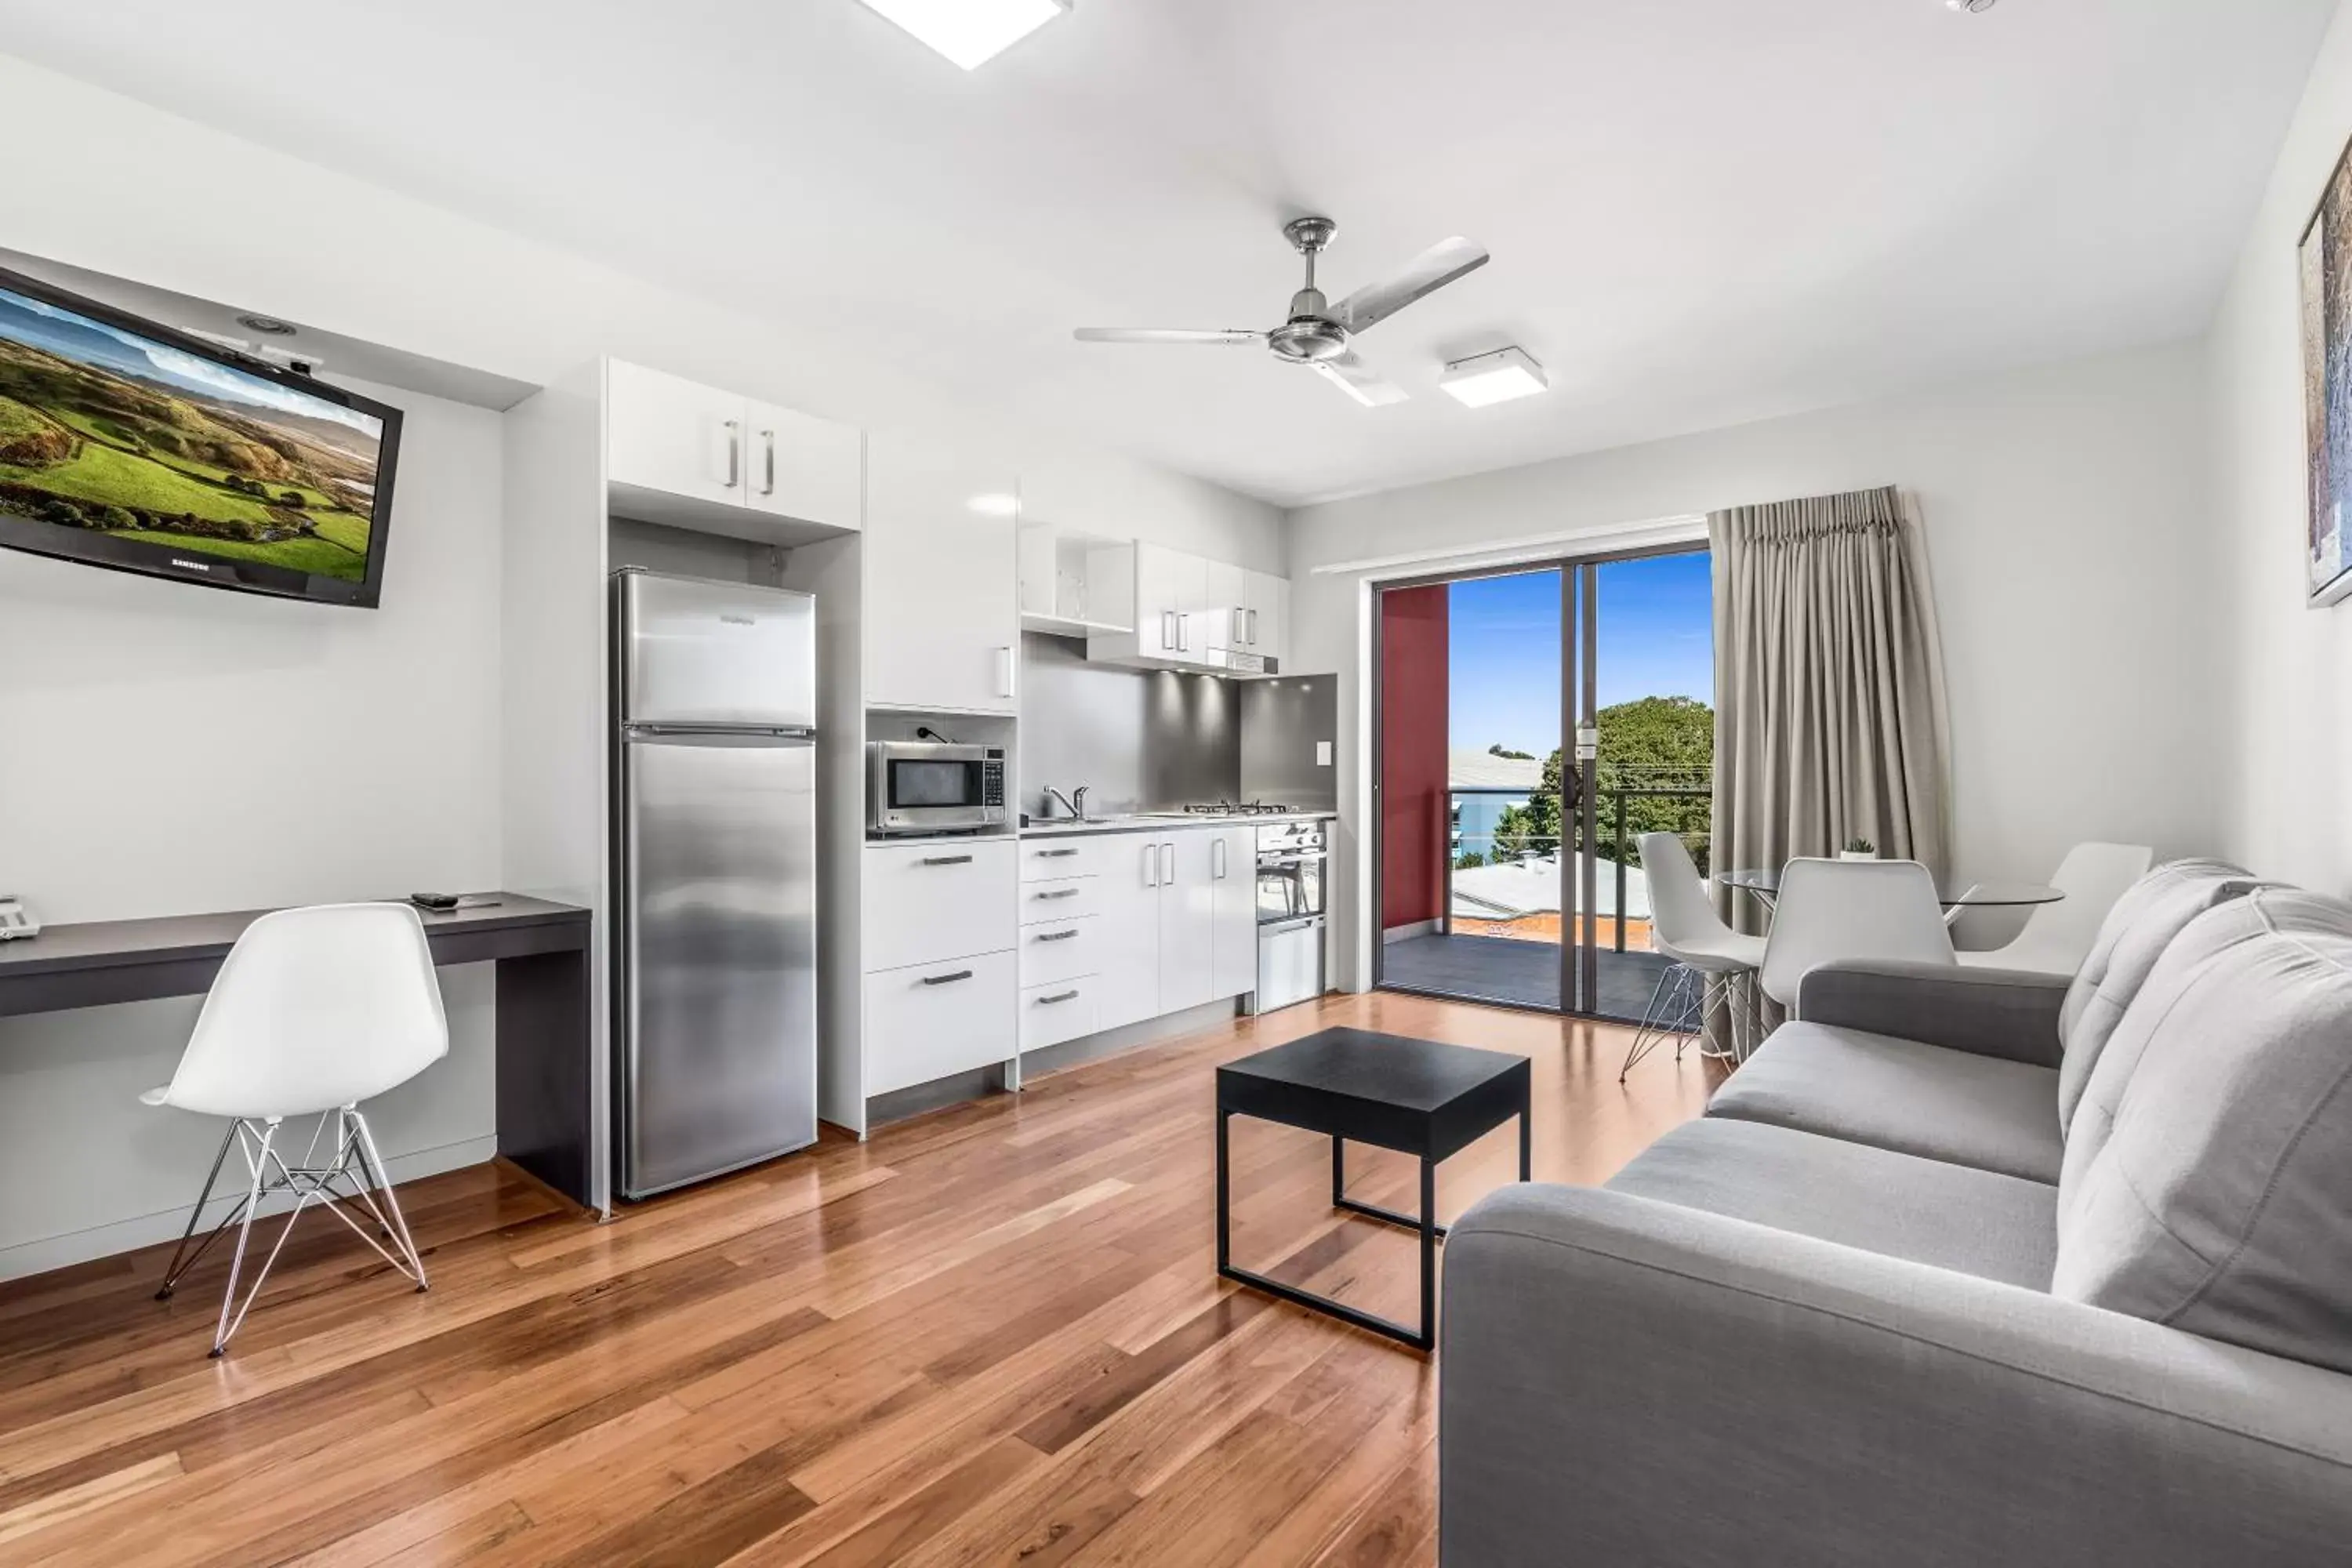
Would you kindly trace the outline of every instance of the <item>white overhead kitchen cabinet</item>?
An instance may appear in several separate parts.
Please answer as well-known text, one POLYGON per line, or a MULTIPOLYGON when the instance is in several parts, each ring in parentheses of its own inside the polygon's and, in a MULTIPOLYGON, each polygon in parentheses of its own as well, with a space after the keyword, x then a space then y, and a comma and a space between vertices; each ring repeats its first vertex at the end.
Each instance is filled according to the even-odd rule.
POLYGON ((1138 542, 1132 552, 1132 595, 1124 581, 1100 595, 1109 616, 1133 627, 1132 633, 1096 632, 1087 638, 1089 659, 1163 668, 1215 670, 1241 674, 1278 673, 1286 647, 1288 585, 1286 579, 1150 543, 1138 542))
POLYGON ((868 437, 865 569, 865 693, 869 704, 907 709, 1011 714, 1015 707, 1020 625, 1016 554, 1018 478, 1008 469, 916 437, 877 431, 868 437))
POLYGON ((1094 899, 1094 962, 1098 974, 1094 1025, 1100 1030, 1134 1023, 1247 993, 1255 988, 1255 829, 1211 826, 1139 835, 1109 836, 1094 899))
POLYGON ((607 362, 608 477, 616 514, 781 544, 857 530, 863 519, 865 438, 861 430, 617 360, 607 362))

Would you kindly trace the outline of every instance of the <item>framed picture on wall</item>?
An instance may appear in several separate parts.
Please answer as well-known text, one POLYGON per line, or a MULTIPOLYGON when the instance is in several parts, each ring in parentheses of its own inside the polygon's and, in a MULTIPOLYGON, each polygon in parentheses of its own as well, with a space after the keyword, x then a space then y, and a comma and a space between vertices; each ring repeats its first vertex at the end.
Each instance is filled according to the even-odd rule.
POLYGON ((2306 426, 2307 509, 2305 562, 2310 603, 2315 606, 2332 604, 2352 593, 2352 540, 2347 540, 2347 514, 2352 514, 2352 146, 2348 146, 2334 168, 2299 246, 2300 300, 2306 426))

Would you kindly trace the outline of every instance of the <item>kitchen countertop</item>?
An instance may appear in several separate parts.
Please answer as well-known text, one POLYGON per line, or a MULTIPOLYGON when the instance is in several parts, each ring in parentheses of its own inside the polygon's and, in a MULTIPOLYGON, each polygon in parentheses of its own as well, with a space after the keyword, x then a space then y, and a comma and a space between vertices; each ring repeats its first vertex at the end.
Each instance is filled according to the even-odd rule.
POLYGON ((1019 829, 1019 837, 1036 837, 1173 831, 1188 827, 1225 827, 1240 826, 1276 825, 1337 818, 1337 810, 1318 809, 1276 814, 1158 814, 1117 816, 1083 821, 1061 817, 1034 821, 1019 829))

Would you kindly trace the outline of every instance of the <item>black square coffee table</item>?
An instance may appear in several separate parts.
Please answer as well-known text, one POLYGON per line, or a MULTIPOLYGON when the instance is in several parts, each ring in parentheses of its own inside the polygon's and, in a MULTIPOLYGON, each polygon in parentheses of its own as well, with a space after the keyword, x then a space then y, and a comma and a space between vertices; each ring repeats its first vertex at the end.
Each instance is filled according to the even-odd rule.
POLYGON ((1219 1275, 1427 1351, 1435 1345, 1435 1245, 1445 1230, 1434 1219, 1435 1165, 1516 1115, 1519 1125, 1519 1180, 1530 1180, 1530 1064, 1524 1057, 1349 1028, 1331 1028, 1218 1068, 1216 1087, 1217 1264, 1219 1275), (1421 1231, 1421 1312, 1418 1331, 1231 1264, 1229 1121, 1235 1113, 1323 1134, 1332 1138, 1332 1203, 1337 1207, 1421 1231), (1349 1140, 1411 1154, 1420 1161, 1420 1214, 1409 1215, 1349 1199, 1345 1193, 1345 1145, 1349 1140))

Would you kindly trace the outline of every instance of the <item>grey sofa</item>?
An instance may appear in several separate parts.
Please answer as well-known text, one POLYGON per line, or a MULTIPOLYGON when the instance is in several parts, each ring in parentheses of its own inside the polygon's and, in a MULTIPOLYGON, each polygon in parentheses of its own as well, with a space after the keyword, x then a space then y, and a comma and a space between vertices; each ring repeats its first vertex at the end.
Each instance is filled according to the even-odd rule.
POLYGON ((1987 970, 1839 966, 1808 974, 1789 1023, 1719 1089, 1706 1117, 1664 1137, 1601 1189, 1510 1186, 1478 1203, 1449 1235, 1441 1334, 1441 1545, 1449 1568, 1515 1564, 2246 1564, 2352 1563, 2352 907, 2196 862, 2160 868, 2121 901, 2072 983, 1987 970))

